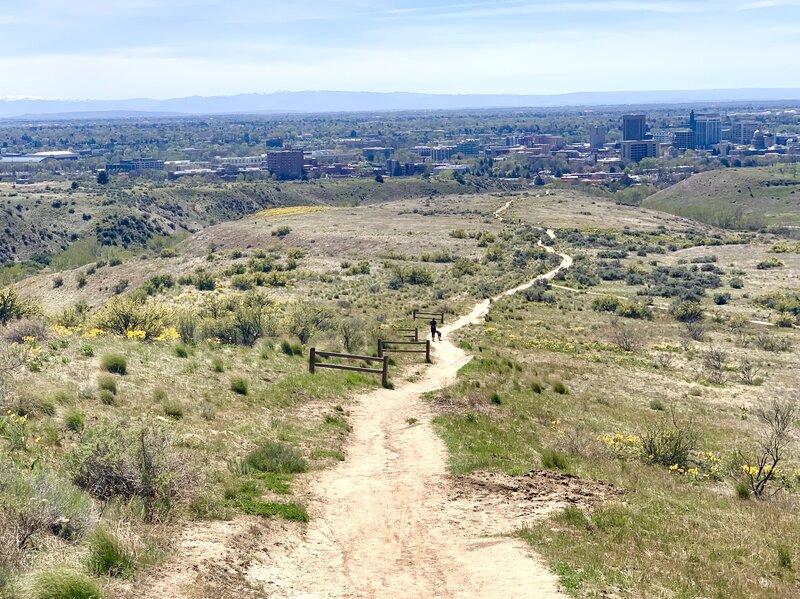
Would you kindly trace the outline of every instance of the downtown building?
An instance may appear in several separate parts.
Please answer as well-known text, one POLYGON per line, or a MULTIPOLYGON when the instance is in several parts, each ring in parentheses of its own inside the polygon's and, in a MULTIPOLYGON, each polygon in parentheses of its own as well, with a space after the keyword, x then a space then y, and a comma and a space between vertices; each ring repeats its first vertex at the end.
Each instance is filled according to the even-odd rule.
POLYGON ((710 149, 721 141, 722 129, 722 119, 720 114, 698 114, 695 118, 694 138, 695 147, 699 149, 710 149))

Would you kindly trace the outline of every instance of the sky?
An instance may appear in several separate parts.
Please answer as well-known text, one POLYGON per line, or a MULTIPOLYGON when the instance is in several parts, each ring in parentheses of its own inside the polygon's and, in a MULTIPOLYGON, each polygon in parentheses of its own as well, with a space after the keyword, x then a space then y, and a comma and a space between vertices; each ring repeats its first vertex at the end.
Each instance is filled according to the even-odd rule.
POLYGON ((313 90, 376 91, 380 92, 556 94, 583 91, 671 90, 764 87, 798 87, 800 83, 800 0, 370 0, 0 0, 0 97, 34 97, 72 99, 174 98, 187 96, 313 90))

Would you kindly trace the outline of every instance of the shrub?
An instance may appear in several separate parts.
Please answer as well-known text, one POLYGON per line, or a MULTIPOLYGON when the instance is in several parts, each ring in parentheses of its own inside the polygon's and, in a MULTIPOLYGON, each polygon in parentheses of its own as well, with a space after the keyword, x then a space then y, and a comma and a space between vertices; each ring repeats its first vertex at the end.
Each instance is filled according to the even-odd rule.
POLYGON ((689 301, 685 302, 680 302, 672 306, 670 310, 671 313, 675 319, 683 323, 700 321, 704 319, 705 315, 702 307, 698 302, 689 301))
POLYGON ((219 356, 215 356, 212 360, 212 369, 214 372, 221 373, 225 371, 225 367, 223 359, 219 356))
POLYGON ((127 374, 127 362, 124 356, 117 354, 106 354, 101 359, 101 367, 108 372, 121 375, 127 374))
POLYGON ((620 305, 620 301, 617 297, 608 295, 595 298, 592 303, 592 310, 600 312, 615 312, 620 305))
POLYGON ((213 275, 204 271, 198 271, 193 278, 193 283, 196 288, 201 291, 213 291, 216 287, 216 282, 213 275))
POLYGON ((541 454, 542 466, 547 469, 554 470, 565 471, 569 469, 569 462, 566 456, 552 449, 544 449, 541 454))
POLYGON ((751 491, 749 486, 746 482, 742 481, 737 481, 735 485, 735 491, 738 498, 744 500, 749 499, 751 491))
POLYGON ((175 420, 179 420, 183 418, 184 414, 184 410, 183 406, 180 401, 176 400, 166 400, 162 402, 162 408, 166 416, 175 420))
POLYGON ((531 384, 531 389, 534 393, 539 394, 543 393, 544 388, 540 381, 533 381, 531 384))
POLYGON ((686 426, 679 426, 673 415, 672 426, 660 424, 649 427, 642 436, 642 446, 643 458, 647 461, 665 466, 677 465, 687 469, 690 456, 697 448, 697 436, 690 421, 686 426))
POLYGON ((662 401, 658 399, 654 399, 650 401, 649 405, 650 409, 657 411, 664 411, 667 409, 666 408, 662 401))
POLYGON ((761 331, 755 338, 755 344, 760 349, 771 352, 786 352, 791 351, 792 347, 791 338, 781 335, 772 335, 761 331))
POLYGON ((742 278, 738 277, 734 277, 730 279, 729 283, 730 287, 735 289, 739 289, 743 288, 744 284, 744 282, 742 278))
POLYGON ((38 341, 42 341, 47 340, 49 333, 46 323, 41 320, 24 320, 8 327, 3 336, 4 340, 8 343, 24 344, 28 340, 32 338, 38 341))
POLYGON ((284 237, 291 233, 291 228, 288 226, 281 226, 271 231, 271 235, 276 236, 280 238, 284 237))
POLYGON ((39 574, 34 580, 32 586, 33 595, 37 599, 102 599, 103 593, 92 580, 85 576, 76 572, 68 570, 52 570, 39 574))
POLYGON ((110 392, 113 394, 117 394, 117 385, 116 381, 113 377, 106 375, 101 375, 96 378, 99 390, 105 390, 110 392))
POLYGON ((716 293, 714 296, 714 303, 717 305, 723 305, 728 304, 731 299, 731 294, 726 292, 721 293, 716 293))
POLYGON ((75 432, 79 432, 83 431, 85 425, 83 416, 78 412, 73 410, 66 413, 64 418, 65 428, 68 430, 75 432))
POLYGON ((633 301, 623 301, 618 306, 615 311, 617 315, 625 318, 650 320, 652 317, 650 310, 647 306, 641 303, 633 301))
POLYGON ((116 399, 115 394, 110 391, 106 390, 100 390, 100 400, 104 405, 113 406, 116 404, 116 399))
POLYGON ((763 270, 782 267, 785 265, 780 260, 775 257, 770 257, 768 259, 758 263, 756 267, 759 269, 763 270))
POLYGON ((292 447, 284 444, 269 441, 261 445, 244 459, 244 464, 248 467, 260 472, 287 474, 306 472, 307 464, 299 451, 292 447))
POLYGON ((99 310, 95 318, 95 324, 97 328, 102 329, 111 333, 123 336, 132 331, 144 331, 146 339, 153 339, 162 333, 168 313, 165 307, 152 301, 147 301, 141 298, 132 296, 120 296, 110 299, 104 307, 99 310))
POLYGON ((94 355, 94 350, 92 346, 87 344, 84 344, 80 346, 79 351, 82 356, 87 357, 93 357, 94 355))
POLYGON ((173 440, 167 429, 147 423, 133 425, 127 421, 117 423, 103 423, 96 425, 85 434, 84 442, 73 450, 69 457, 70 468, 75 483, 101 502, 116 498, 126 501, 136 499, 141 502, 144 519, 148 522, 160 521, 168 516, 174 501, 184 495, 188 486, 187 464, 179 463, 172 452, 173 440))
POLYGON ((365 260, 359 262, 355 265, 351 266, 346 270, 345 275, 350 276, 363 275, 370 274, 370 263, 365 260))
POLYGON ((782 312, 777 315, 775 319, 775 325, 780 328, 791 328, 795 326, 797 322, 797 318, 793 314, 785 312, 782 312))
POLYGON ((130 283, 127 279, 122 279, 113 285, 111 289, 114 295, 120 295, 128 288, 130 283))
POLYGON ((173 348, 173 353, 176 357, 181 358, 188 358, 189 354, 189 350, 187 346, 181 343, 178 343, 173 348))
POLYGON ((163 274, 150 277, 142 286, 142 290, 148 295, 153 296, 162 293, 174 287, 176 282, 173 276, 169 274, 163 274))
POLYGON ((553 390, 558 394, 565 395, 569 393, 568 389, 564 383, 560 381, 558 381, 553 384, 553 390))
POLYGON ((240 376, 236 376, 231 378, 230 383, 230 388, 233 392, 238 394, 244 396, 248 395, 248 382, 245 378, 240 376))
POLYGON ((492 393, 490 400, 492 404, 497 405, 501 405, 502 401, 500 397, 497 393, 492 393))
POLYGON ((53 280, 53 288, 57 288, 62 287, 64 282, 62 276, 56 276, 53 280))
POLYGON ((135 563, 133 555, 124 549, 121 543, 112 533, 102 529, 96 531, 89 540, 89 549, 90 553, 88 566, 91 573, 97 576, 106 576, 122 578, 129 578, 133 573, 135 563))

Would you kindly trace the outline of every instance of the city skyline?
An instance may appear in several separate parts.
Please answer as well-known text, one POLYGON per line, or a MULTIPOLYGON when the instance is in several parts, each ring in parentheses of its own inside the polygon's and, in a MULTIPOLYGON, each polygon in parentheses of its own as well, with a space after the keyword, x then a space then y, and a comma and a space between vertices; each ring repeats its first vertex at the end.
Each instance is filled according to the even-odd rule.
POLYGON ((357 91, 474 94, 554 94, 594 91, 794 87, 794 58, 800 51, 793 24, 800 20, 800 0, 669 2, 596 1, 546 2, 443 0, 430 7, 419 0, 345 0, 335 3, 310 0, 299 11, 295 3, 279 2, 188 0, 162 3, 151 0, 126 0, 115 3, 87 0, 72 6, 48 0, 33 0, 23 5, 5 6, 0 23, 5 43, 0 55, 1 94, 6 97, 91 99, 154 98, 323 89, 357 91), (732 61, 725 50, 746 39, 748 52, 738 52, 732 61))

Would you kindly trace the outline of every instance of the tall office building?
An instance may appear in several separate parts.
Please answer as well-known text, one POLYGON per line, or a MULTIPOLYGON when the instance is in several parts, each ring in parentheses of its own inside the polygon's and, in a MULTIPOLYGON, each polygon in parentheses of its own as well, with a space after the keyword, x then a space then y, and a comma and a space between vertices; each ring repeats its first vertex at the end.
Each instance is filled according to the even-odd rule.
POLYGON ((673 143, 674 147, 680 150, 689 150, 695 148, 695 133, 692 129, 686 128, 684 129, 676 129, 672 131, 673 137, 673 143))
POLYGON ((757 122, 749 121, 743 121, 735 124, 733 128, 733 139, 736 143, 748 145, 750 144, 754 134, 759 129, 759 125, 757 122))
POLYGON ((623 141, 636 141, 644 139, 646 130, 646 118, 644 114, 623 115, 623 141))
POLYGON ((304 155, 302 150, 287 150, 267 152, 267 167, 270 173, 282 179, 292 179, 299 178, 303 175, 304 155))
POLYGON ((605 143, 606 137, 606 128, 603 126, 594 126, 589 129, 590 145, 592 149, 602 148, 605 143))
POLYGON ((695 147, 702 149, 708 149, 721 141, 722 119, 719 114, 697 114, 695 117, 695 147))
POLYGON ((660 156, 660 144, 654 140, 632 140, 621 142, 621 157, 624 162, 632 161, 638 162, 647 157, 656 158, 660 156))

